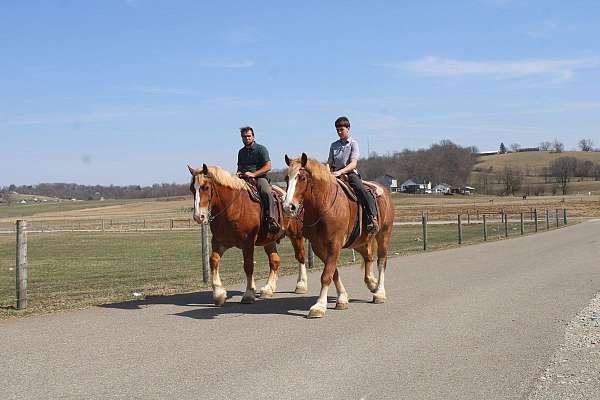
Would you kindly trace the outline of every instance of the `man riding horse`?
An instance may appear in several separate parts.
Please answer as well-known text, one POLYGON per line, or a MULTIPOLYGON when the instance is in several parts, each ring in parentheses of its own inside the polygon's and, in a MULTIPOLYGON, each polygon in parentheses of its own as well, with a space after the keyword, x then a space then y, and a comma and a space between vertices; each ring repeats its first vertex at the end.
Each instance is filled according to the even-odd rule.
POLYGON ((335 126, 338 135, 340 139, 332 143, 329 151, 328 164, 333 175, 337 177, 345 174, 347 176, 349 185, 353 188, 367 216, 367 224, 366 228, 367 232, 374 234, 379 231, 379 225, 377 219, 377 214, 375 200, 371 195, 366 192, 360 176, 356 168, 359 156, 359 148, 358 143, 355 139, 351 137, 350 124, 348 117, 343 116, 336 119, 335 126))
POLYGON ((266 175, 271 169, 271 162, 268 151, 265 146, 256 143, 253 128, 248 126, 240 128, 241 138, 245 146, 238 151, 237 172, 237 176, 243 179, 254 178, 256 180, 263 211, 263 226, 272 234, 279 232, 280 226, 272 216, 275 202, 271 192, 271 188, 266 175))

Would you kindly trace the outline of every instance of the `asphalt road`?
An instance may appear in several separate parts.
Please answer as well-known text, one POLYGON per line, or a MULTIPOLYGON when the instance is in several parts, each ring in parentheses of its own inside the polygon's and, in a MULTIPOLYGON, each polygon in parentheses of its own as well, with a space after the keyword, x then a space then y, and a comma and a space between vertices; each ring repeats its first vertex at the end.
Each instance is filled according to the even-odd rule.
POLYGON ((433 399, 519 399, 527 395, 563 339, 566 325, 600 289, 600 221, 593 221, 528 237, 394 259, 389 263, 386 284, 388 303, 373 305, 358 267, 345 267, 341 275, 352 299, 348 311, 329 310, 323 320, 306 320, 307 309, 315 302, 319 287, 317 274, 309 275, 309 294, 301 296, 286 292, 294 287, 294 277, 281 278, 276 297, 249 305, 239 304, 242 285, 228 288, 233 296, 223 308, 212 307, 210 294, 206 292, 158 298, 19 320, 0 321, 0 399, 433 399))

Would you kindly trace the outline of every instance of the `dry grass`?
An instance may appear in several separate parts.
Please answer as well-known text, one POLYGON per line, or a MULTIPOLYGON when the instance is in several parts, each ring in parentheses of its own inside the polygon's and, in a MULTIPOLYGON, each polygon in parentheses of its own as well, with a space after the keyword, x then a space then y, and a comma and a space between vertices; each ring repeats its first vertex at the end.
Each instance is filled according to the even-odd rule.
POLYGON ((528 170, 531 175, 541 175, 544 168, 549 166, 553 160, 563 157, 574 157, 580 160, 588 160, 596 163, 600 163, 600 152, 577 152, 572 151, 568 152, 557 153, 543 152, 531 152, 511 153, 480 157, 479 161, 475 167, 475 170, 487 171, 491 167, 493 171, 500 171, 506 166, 518 167, 526 172, 526 175, 528 170))

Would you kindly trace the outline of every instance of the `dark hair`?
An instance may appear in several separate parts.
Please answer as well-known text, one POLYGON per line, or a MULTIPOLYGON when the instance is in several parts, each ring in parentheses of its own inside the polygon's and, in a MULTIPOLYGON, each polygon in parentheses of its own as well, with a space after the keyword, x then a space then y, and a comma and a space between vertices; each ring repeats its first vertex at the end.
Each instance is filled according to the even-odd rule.
POLYGON ((350 128, 350 122, 348 118, 344 116, 340 116, 342 117, 337 118, 335 122, 335 126, 336 128, 343 127, 350 128))
POLYGON ((243 134, 248 133, 246 132, 250 131, 254 137, 254 132, 253 128, 249 126, 245 126, 240 128, 240 133, 243 134))

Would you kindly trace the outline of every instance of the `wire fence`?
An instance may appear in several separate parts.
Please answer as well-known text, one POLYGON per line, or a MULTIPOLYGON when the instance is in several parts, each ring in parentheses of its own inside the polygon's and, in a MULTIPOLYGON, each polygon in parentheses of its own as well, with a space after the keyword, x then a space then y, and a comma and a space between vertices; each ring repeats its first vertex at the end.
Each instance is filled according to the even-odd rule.
MULTIPOLYGON (((16 229, 14 223, 0 225, 0 282, 0 318, 16 314, 45 312, 60 309, 82 308, 90 305, 139 299, 149 295, 164 295, 195 291, 208 287, 209 283, 203 283, 202 235, 200 227, 189 219, 96 219, 27 221, 26 278, 27 310, 17 311, 18 270, 16 229)), ((474 244, 554 229, 567 225, 567 211, 563 210, 525 210, 523 213, 492 213, 476 215, 457 214, 455 220, 429 221, 424 211, 420 221, 396 221, 388 253, 390 257, 466 244, 474 244)), ((232 248, 225 252, 221 262, 221 277, 226 287, 243 289, 245 279, 241 250, 232 248)), ((294 274, 298 271, 293 249, 288 240, 284 238, 278 246, 281 262, 281 274, 294 274)), ((269 269, 267 257, 260 247, 255 250, 255 276, 258 281, 266 279, 269 269)), ((361 262, 359 255, 346 248, 341 254, 340 265, 361 262)), ((322 269, 323 263, 314 256, 314 265, 307 265, 310 270, 322 269)))

